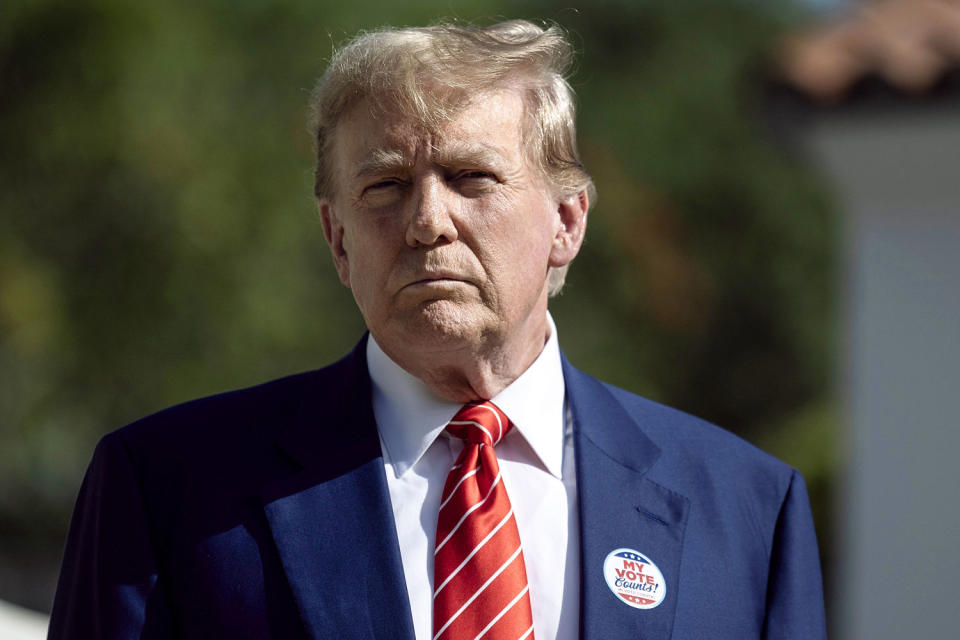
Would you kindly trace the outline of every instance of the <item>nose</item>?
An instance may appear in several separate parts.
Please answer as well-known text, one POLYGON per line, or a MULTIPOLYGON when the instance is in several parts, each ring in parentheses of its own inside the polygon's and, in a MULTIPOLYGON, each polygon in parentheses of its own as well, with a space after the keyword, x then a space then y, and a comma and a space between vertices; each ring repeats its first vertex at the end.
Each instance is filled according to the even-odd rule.
POLYGON ((441 178, 436 176, 429 176, 420 180, 411 203, 412 210, 406 232, 406 242, 410 247, 429 246, 454 242, 459 234, 453 220, 454 195, 441 178))

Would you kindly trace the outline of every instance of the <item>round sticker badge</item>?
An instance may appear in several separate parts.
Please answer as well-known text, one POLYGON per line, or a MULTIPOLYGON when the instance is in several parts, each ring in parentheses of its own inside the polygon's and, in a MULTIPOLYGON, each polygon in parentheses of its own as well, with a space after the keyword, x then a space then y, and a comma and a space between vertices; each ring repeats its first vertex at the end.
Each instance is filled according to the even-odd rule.
POLYGON ((627 548, 619 548, 609 553, 604 561, 603 572, 606 583, 615 596, 629 606, 640 609, 653 609, 662 603, 666 594, 666 585, 662 574, 656 565, 640 552, 627 548))

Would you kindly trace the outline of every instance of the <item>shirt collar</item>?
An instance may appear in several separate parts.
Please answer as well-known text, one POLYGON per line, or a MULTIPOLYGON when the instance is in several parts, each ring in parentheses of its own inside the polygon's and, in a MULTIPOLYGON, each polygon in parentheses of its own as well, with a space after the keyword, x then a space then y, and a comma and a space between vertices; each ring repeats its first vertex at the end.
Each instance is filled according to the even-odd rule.
MULTIPOLYGON (((450 402, 433 394, 424 383, 393 362, 370 335, 367 344, 367 360, 373 388, 373 406, 385 452, 397 476, 401 476, 418 461, 443 430, 462 405, 450 402)), ((561 479, 564 427, 564 382, 556 326, 548 312, 547 317, 550 334, 546 344, 536 360, 515 380, 491 400, 510 418, 515 428, 529 444, 547 471, 561 479)))

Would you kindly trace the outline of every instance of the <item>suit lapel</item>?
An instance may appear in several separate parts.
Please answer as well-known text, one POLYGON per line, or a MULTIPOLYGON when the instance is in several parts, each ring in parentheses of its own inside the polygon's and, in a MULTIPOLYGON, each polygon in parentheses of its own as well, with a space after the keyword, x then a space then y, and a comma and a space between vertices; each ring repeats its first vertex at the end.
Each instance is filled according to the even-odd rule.
POLYGON ((371 406, 369 376, 366 369, 365 340, 361 341, 350 356, 326 370, 325 386, 303 402, 299 417, 281 436, 280 447, 302 467, 298 473, 267 486, 262 493, 265 514, 301 616, 311 638, 413 638, 412 620, 376 425, 371 406))
MULTIPOLYGON (((292 591, 310 638, 415 638, 375 420, 373 415, 363 339, 348 357, 325 371, 323 388, 304 400, 297 420, 281 435, 280 446, 300 466, 300 471, 266 487, 262 493, 264 510, 292 591)), ((588 640, 623 636, 663 640, 671 636, 677 597, 681 553, 689 500, 645 477, 661 453, 640 428, 642 416, 630 416, 605 385, 573 368, 564 358, 564 376, 573 419, 581 532, 581 636, 588 640), (667 592, 661 605, 643 611, 624 604, 609 590, 603 575, 604 560, 611 551, 621 548, 635 549, 655 563, 664 576, 667 592)))
POLYGON ((660 456, 659 448, 641 431, 642 416, 631 416, 605 386, 574 368, 564 359, 564 374, 573 420, 581 534, 581 636, 589 640, 613 637, 636 637, 650 640, 671 638, 678 591, 682 545, 689 504, 687 498, 649 479, 646 474, 660 456), (610 551, 627 548, 637 551, 655 564, 665 578, 666 594, 659 605, 651 609, 636 609, 619 600, 608 586, 604 576, 604 562, 610 551))

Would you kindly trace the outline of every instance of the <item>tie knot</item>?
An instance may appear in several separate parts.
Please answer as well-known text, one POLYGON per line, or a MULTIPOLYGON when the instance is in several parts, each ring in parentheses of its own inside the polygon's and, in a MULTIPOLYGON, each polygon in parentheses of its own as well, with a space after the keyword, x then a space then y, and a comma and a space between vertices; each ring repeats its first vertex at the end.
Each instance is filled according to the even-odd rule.
POLYGON ((470 444, 479 444, 496 445, 510 429, 511 423, 505 414, 491 402, 485 400, 484 402, 467 404, 456 414, 447 426, 447 431, 453 436, 461 439, 470 444))

